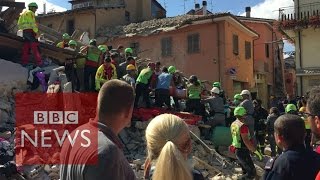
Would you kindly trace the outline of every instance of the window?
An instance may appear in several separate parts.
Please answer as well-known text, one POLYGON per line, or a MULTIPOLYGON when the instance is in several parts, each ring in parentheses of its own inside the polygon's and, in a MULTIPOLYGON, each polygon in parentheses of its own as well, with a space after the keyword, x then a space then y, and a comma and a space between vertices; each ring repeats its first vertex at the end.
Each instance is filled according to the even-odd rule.
POLYGON ((130 22, 130 12, 126 11, 125 12, 125 20, 129 22, 130 22))
POLYGON ((139 43, 138 42, 134 42, 130 44, 130 48, 134 49, 133 50, 133 56, 138 56, 139 52, 140 54, 139 43))
POLYGON ((269 58, 269 44, 265 44, 265 53, 267 58, 269 58))
POLYGON ((235 35, 234 33, 233 38, 233 52, 235 55, 239 55, 239 40, 238 35, 235 35))
POLYGON ((191 34, 193 35, 188 35, 187 39, 188 43, 188 53, 198 53, 200 50, 199 35, 200 34, 191 34))
POLYGON ((162 56, 166 57, 167 56, 171 56, 172 54, 172 38, 170 37, 165 37, 167 38, 162 38, 161 42, 162 56))
POLYGON ((68 20, 67 23, 67 33, 70 35, 72 35, 75 30, 75 24, 74 20, 68 20))
POLYGON ((251 57, 251 42, 245 41, 245 59, 250 59, 251 57))

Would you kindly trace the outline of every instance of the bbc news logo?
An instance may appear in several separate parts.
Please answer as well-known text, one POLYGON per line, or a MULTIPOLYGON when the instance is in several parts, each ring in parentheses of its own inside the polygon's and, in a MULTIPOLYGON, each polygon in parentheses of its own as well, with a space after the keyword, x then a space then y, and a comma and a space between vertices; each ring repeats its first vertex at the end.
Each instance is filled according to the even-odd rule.
POLYGON ((78 124, 78 111, 34 111, 34 124, 78 124))
MULTIPOLYGON (((20 93, 16 95, 16 127, 17 129, 15 138, 16 150, 16 160, 18 164, 28 165, 39 164, 52 164, 54 155, 52 154, 58 154, 58 158, 65 147, 78 150, 89 149, 97 149, 98 137, 97 139, 98 132, 97 128, 89 124, 89 119, 95 117, 95 112, 97 96, 95 95, 79 93, 61 94, 55 94, 54 99, 52 95, 44 94, 20 93), (35 159, 35 157, 39 155, 39 159, 35 161, 30 161, 35 159)), ((85 161, 79 161, 75 164, 94 164, 96 159, 89 162, 85 161)), ((62 162, 59 158, 58 162, 62 164, 73 164, 73 162, 62 162)), ((56 159, 54 162, 57 163, 56 159)))
MULTIPOLYGON (((48 148, 53 147, 52 140, 52 132, 57 141, 61 148, 65 140, 68 140, 72 147, 77 140, 78 136, 87 142, 79 144, 83 147, 88 147, 91 145, 91 141, 88 135, 90 134, 90 130, 75 130, 73 138, 70 131, 65 129, 61 131, 62 130, 52 129, 48 129, 34 130, 32 135, 25 130, 21 130, 21 146, 25 148, 26 142, 25 144, 26 140, 31 143, 35 147, 41 147, 48 148)), ((38 111, 34 111, 34 125, 61 125, 78 124, 78 112, 76 111, 38 111)))

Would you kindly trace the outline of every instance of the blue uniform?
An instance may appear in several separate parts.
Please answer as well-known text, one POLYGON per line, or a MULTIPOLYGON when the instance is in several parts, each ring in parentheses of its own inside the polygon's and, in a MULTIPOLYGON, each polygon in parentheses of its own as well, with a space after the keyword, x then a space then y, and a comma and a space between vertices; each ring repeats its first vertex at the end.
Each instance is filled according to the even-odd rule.
POLYGON ((266 164, 264 178, 266 180, 314 180, 316 176, 320 169, 320 155, 315 152, 310 150, 306 150, 305 145, 297 145, 299 146, 294 146, 285 151, 277 158, 271 158, 266 164))

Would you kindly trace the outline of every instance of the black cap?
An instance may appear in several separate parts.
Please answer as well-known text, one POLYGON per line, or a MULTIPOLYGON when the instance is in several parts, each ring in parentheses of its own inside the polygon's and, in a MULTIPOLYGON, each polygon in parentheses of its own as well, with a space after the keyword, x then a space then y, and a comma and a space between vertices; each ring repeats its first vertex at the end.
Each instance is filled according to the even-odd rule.
POLYGON ((195 8, 198 9, 200 9, 200 4, 198 2, 196 5, 195 3, 195 8))
POLYGON ((251 7, 246 7, 245 10, 246 12, 250 12, 251 11, 251 7))

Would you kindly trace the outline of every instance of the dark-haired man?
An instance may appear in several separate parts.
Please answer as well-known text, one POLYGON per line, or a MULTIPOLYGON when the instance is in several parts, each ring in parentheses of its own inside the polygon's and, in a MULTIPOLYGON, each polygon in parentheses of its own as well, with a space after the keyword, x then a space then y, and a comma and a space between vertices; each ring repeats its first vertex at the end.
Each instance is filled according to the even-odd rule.
POLYGON ((264 179, 271 180, 294 179, 298 180, 303 179, 314 179, 316 176, 320 168, 320 156, 316 152, 306 149, 304 142, 305 136, 306 134, 304 122, 299 116, 290 114, 286 114, 279 117, 276 121, 274 125, 274 131, 275 139, 277 144, 284 152, 276 159, 271 158, 267 163, 265 167, 266 171, 264 179))
POLYGON ((79 127, 71 134, 75 134, 76 130, 89 129, 96 129, 98 130, 97 134, 90 133, 88 139, 96 139, 96 135, 98 136, 97 149, 93 148, 94 147, 84 148, 80 146, 72 146, 67 140, 63 145, 60 158, 62 166, 61 165, 60 174, 61 180, 95 180, 99 179, 130 180, 136 179, 134 172, 127 161, 122 151, 123 146, 120 140, 117 136, 121 130, 130 124, 132 115, 134 99, 134 91, 132 87, 125 82, 118 80, 110 80, 102 86, 99 92, 97 103, 97 114, 95 120, 90 120, 90 122, 79 127), (93 159, 97 159, 97 162, 92 163, 93 159))
MULTIPOLYGON (((306 119, 307 118, 309 120, 311 131, 314 139, 320 139, 320 86, 316 86, 318 87, 314 87, 309 93, 307 103, 306 111, 304 114, 306 119)), ((317 151, 320 155, 320 147, 319 145, 316 149, 316 153, 317 151)))

